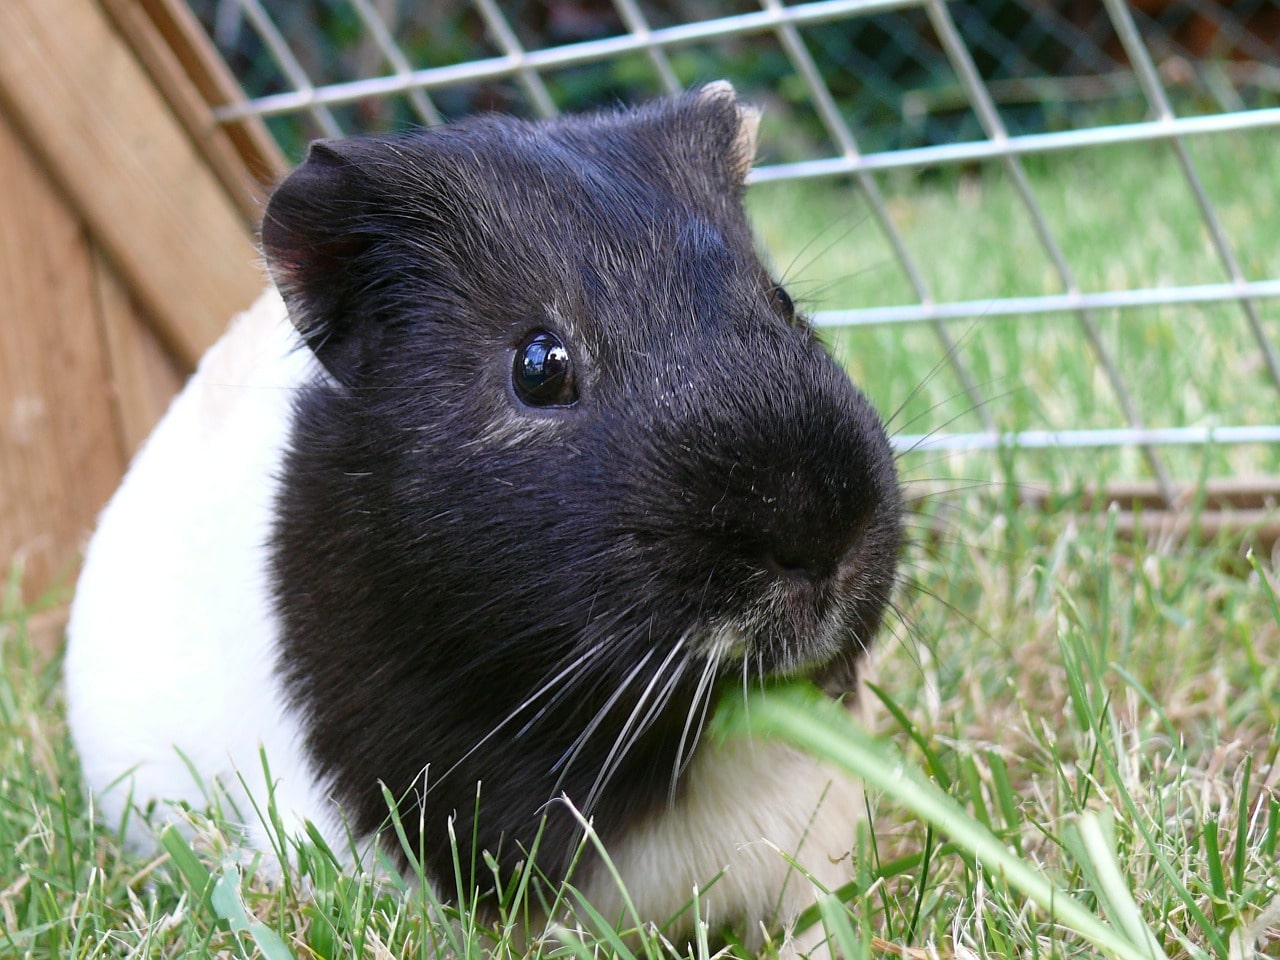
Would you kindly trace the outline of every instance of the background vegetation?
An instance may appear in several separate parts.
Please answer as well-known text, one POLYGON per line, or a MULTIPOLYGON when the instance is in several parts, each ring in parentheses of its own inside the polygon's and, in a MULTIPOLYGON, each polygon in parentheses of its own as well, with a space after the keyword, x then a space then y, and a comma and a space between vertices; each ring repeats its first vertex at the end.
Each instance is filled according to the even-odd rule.
MULTIPOLYGON (((1072 129, 1095 124, 1104 115, 1120 121, 1142 119, 1147 107, 1100 0, 950 0, 948 7, 1011 132, 1072 129)), ((983 133, 922 9, 911 7, 804 27, 798 32, 865 152, 979 138, 983 133)), ((1280 16, 1271 0, 1138 0, 1129 7, 1183 112, 1210 112, 1276 104, 1280 81, 1274 68, 1280 35, 1280 16)), ((766 139, 765 161, 830 155, 832 146, 811 106, 809 94, 772 31, 673 47, 666 54, 680 86, 726 77, 778 119, 787 136, 766 139)), ((317 86, 393 72, 350 0, 261 0, 306 75, 317 86)), ((368 0, 412 67, 437 66, 500 56, 502 50, 474 0, 368 0)), ((498 5, 523 49, 534 50, 615 36, 628 31, 617 4, 606 0, 504 0, 498 5)), ((660 75, 644 53, 542 73, 553 101, 567 113, 666 93, 660 75)), ((236 0, 191 0, 196 10, 251 97, 295 89, 236 0)), ((442 116, 452 119, 481 110, 534 114, 527 88, 516 78, 453 85, 429 93, 442 116)), ((638 0, 635 6, 651 29, 761 11, 760 0, 638 0)), ((347 131, 385 129, 422 120, 407 97, 391 97, 335 107, 334 116, 347 131)), ((272 118, 272 129, 294 158, 321 130, 306 114, 272 118)))

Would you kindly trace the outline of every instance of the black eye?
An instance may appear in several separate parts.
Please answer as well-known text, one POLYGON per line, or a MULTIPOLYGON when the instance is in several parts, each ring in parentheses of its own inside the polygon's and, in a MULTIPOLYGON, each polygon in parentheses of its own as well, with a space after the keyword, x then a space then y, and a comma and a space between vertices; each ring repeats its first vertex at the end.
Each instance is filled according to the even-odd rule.
POLYGON ((513 383, 517 394, 522 401, 532 406, 568 406, 577 401, 578 395, 573 374, 573 366, 567 349, 555 334, 545 331, 536 331, 527 335, 516 350, 512 373, 513 383))
POLYGON ((775 285, 772 292, 774 300, 781 312, 785 320, 789 323, 795 322, 795 306, 791 297, 781 285, 775 285))

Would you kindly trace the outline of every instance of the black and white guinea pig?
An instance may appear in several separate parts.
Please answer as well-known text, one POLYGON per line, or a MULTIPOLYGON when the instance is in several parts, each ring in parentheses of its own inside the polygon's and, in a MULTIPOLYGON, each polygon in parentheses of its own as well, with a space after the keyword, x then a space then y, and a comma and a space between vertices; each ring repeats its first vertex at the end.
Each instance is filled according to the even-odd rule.
MULTIPOLYGON (((758 258, 741 204, 758 118, 724 82, 637 109, 534 123, 490 116, 403 135, 320 142, 271 197, 261 234, 274 285, 211 350, 136 459, 89 545, 71 619, 66 667, 70 722, 89 786, 107 823, 121 823, 128 804, 202 803, 214 779, 238 802, 248 844, 271 849, 252 807, 266 798, 262 750, 286 824, 312 820, 335 850, 372 835, 389 816, 381 784, 402 799, 398 813, 430 877, 453 889, 449 821, 468 865, 472 836, 508 870, 524 858, 545 818, 536 861, 550 877, 565 872, 582 835, 562 796, 591 819, 644 918, 665 921, 723 869, 701 908, 714 922, 787 925, 814 895, 788 857, 829 888, 845 881, 862 798, 856 784, 779 743, 717 742, 699 735, 718 701, 765 677, 810 676, 836 697, 850 693, 895 581, 902 504, 884 426, 758 258)), ((607 917, 621 902, 614 881, 588 856, 573 878, 607 917)), ((156 828, 134 815, 126 837, 144 847, 156 828)))

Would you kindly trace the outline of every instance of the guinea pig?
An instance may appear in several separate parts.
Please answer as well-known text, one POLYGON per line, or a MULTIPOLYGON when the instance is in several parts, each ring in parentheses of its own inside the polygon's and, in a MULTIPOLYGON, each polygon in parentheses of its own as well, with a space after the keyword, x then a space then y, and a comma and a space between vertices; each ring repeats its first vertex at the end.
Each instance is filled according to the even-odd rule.
MULTIPOLYGON (((568 873, 588 818, 643 919, 665 923, 702 888, 701 917, 757 937, 762 923, 787 928, 820 890, 845 883, 862 802, 857 782, 780 743, 701 737, 719 702, 772 678, 808 677, 834 697, 853 697, 859 664, 877 631, 896 579, 902 514, 895 462, 881 421, 759 258, 741 202, 759 120, 725 82, 637 108, 533 123, 493 116, 397 135, 319 142, 270 197, 261 232, 273 286, 212 348, 136 458, 88 546, 70 621, 66 676, 70 727, 97 810, 139 848, 180 804, 203 806, 216 782, 240 813, 247 847, 272 850, 260 815, 269 793, 291 831, 309 819, 336 851, 375 836, 388 819, 387 788, 429 883, 452 890, 454 862, 473 863, 473 842, 509 872, 536 846, 537 869, 554 880, 568 873)), ((614 879, 588 847, 572 879, 604 916, 619 916, 623 900, 614 879)))

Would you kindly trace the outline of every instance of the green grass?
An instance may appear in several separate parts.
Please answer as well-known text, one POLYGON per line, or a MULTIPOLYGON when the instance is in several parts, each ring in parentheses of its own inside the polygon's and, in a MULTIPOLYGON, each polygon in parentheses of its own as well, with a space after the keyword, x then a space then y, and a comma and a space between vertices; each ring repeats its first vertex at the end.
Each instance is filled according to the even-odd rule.
MULTIPOLYGON (((855 852, 856 880, 810 912, 851 957, 894 955, 889 943, 923 956, 1082 957, 1097 955, 1244 958, 1255 948, 1280 956, 1280 620, 1272 556, 1248 557, 1235 539, 1145 542, 1117 538, 1109 519, 1066 497, 1040 512, 1016 503, 1007 463, 975 457, 906 459, 908 476, 970 476, 980 481, 962 496, 933 502, 910 521, 916 539, 903 561, 909 580, 870 673, 870 733, 782 691, 716 721, 785 736, 856 770, 873 786, 855 852)), ((317 844, 301 851, 299 877, 271 886, 229 855, 226 839, 204 821, 193 842, 167 834, 163 855, 149 861, 128 853, 89 815, 63 719, 58 661, 35 653, 26 626, 43 604, 20 604, 15 581, 0 609, 0 958, 226 956, 307 957, 564 956, 706 957, 711 944, 666 945, 658 932, 621 939, 573 895, 511 878, 502 895, 504 922, 481 925, 469 909, 439 904, 397 882, 344 875, 317 844), (519 933, 530 903, 559 894, 580 929, 526 944, 519 933)), ((1031 162, 1032 185, 1062 233, 1083 288, 1219 279, 1180 180, 1155 150, 1129 149, 1031 162)), ((1237 308, 1219 307, 1099 317, 1153 424, 1275 422, 1276 395, 1263 381, 1237 308)), ((888 180, 889 203, 941 297, 1042 292, 1054 286, 1000 175, 888 180)), ((1002 427, 1110 425, 1117 419, 1069 317, 959 326, 963 355, 990 392, 992 414, 1002 427)), ((910 296, 855 196, 828 183, 763 190, 754 200, 779 264, 798 259, 812 306, 906 302, 910 296)), ((978 427, 925 329, 879 329, 839 335, 835 348, 886 411, 905 404, 897 430, 978 427)), ((1259 137, 1196 141, 1196 154, 1251 276, 1276 276, 1280 246, 1280 169, 1259 137)), ((1013 477, 1045 476, 1058 482, 1142 473, 1140 460, 1121 454, 1019 458, 1013 477)), ((1277 469, 1276 450, 1222 450, 1173 456, 1179 475, 1277 469)))

